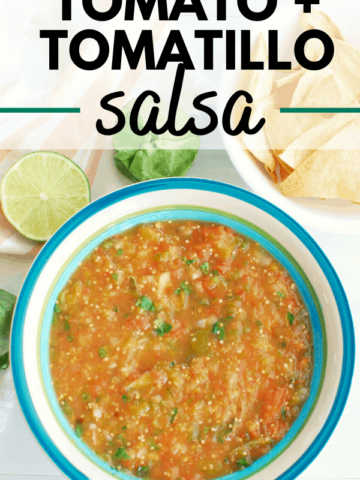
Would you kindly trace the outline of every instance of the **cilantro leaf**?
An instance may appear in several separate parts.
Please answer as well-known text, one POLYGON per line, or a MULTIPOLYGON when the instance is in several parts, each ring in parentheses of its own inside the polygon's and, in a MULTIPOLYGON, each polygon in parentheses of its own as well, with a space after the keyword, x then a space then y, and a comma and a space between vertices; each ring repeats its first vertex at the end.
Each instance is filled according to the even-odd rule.
POLYGON ((246 457, 243 457, 243 458, 236 461, 236 463, 238 466, 249 467, 250 465, 246 459, 246 457))
POLYGON ((117 254, 117 256, 122 255, 123 255, 123 250, 122 249, 118 249, 117 254))
POLYGON ((287 319, 290 325, 293 325, 294 324, 294 320, 295 318, 293 314, 289 312, 287 314, 287 319))
POLYGON ((124 393, 122 396, 122 398, 124 402, 128 402, 130 399, 131 398, 127 397, 124 393))
POLYGON ((181 286, 182 290, 186 293, 190 295, 191 294, 191 290, 189 286, 186 284, 184 283, 186 282, 182 282, 180 286, 181 286))
POLYGON ((285 420, 286 418, 286 411, 284 405, 281 411, 282 418, 285 420))
POLYGON ((103 347, 102 346, 99 350, 99 354, 100 358, 105 359, 103 358, 107 357, 107 350, 103 347))
POLYGON ((149 466, 141 466, 137 469, 137 473, 139 477, 144 478, 144 477, 148 477, 150 473, 150 469, 149 466))
POLYGON ((56 304, 54 310, 55 313, 60 313, 61 311, 60 307, 56 304))
POLYGON ((220 322, 216 322, 213 326, 212 333, 216 335, 219 339, 220 340, 224 340, 225 336, 225 331, 224 327, 220 325, 220 322))
POLYGON ((64 327, 65 331, 69 331, 71 328, 70 324, 69 324, 68 320, 65 320, 64 323, 64 327))
POLYGON ((209 274, 210 270, 210 264, 207 262, 204 263, 199 267, 204 274, 209 274))
POLYGON ((185 257, 182 257, 182 260, 188 265, 194 264, 196 260, 196 258, 194 259, 189 260, 185 257))
POLYGON ((169 324, 160 319, 156 319, 154 323, 155 330, 157 335, 162 336, 163 336, 171 331, 173 327, 169 324))
POLYGON ((126 448, 119 447, 116 452, 115 457, 115 458, 120 459, 126 460, 130 460, 131 458, 127 453, 125 449, 126 448))
POLYGON ((174 294, 179 295, 181 294, 182 290, 183 289, 179 288, 175 290, 174 294))
POLYGON ((285 295, 281 292, 279 291, 276 293, 278 297, 285 298, 285 295))
POLYGON ((174 408, 170 418, 170 424, 173 424, 176 416, 178 413, 178 409, 176 408, 174 408))
POLYGON ((112 278, 113 278, 116 283, 118 279, 118 274, 112 274, 112 278))
POLYGON ((155 307, 152 301, 146 296, 142 296, 137 300, 136 305, 144 310, 149 311, 155 311, 155 307))
POLYGON ((81 423, 77 422, 75 430, 75 434, 79 437, 81 437, 84 431, 83 426, 82 427, 81 423))

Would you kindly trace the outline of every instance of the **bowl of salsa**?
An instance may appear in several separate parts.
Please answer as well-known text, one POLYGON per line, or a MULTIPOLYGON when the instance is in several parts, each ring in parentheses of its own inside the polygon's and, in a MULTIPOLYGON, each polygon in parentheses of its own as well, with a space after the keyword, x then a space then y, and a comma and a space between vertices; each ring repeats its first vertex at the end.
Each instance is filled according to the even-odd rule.
POLYGON ((329 438, 340 417, 349 392, 354 365, 354 339, 352 319, 342 285, 321 249, 296 222, 272 205, 247 191, 218 182, 194 179, 169 179, 142 183, 121 189, 91 204, 68 221, 44 247, 28 274, 17 304, 12 331, 11 358, 17 395, 26 418, 41 446, 70 479, 137 478, 183 480, 295 478, 314 459, 329 438))

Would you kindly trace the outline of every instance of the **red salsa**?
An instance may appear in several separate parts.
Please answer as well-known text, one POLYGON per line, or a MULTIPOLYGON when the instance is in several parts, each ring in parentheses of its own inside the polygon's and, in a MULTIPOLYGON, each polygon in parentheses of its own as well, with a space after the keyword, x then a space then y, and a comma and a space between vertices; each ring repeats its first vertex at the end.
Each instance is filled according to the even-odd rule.
POLYGON ((114 468, 142 478, 180 480, 196 480, 216 478, 247 467, 267 453, 286 435, 308 397, 313 366, 311 326, 308 312, 295 284, 284 267, 260 245, 225 226, 185 220, 142 225, 106 240, 79 265, 56 301, 50 340, 50 363, 53 385, 62 409, 75 433, 101 458, 114 468))

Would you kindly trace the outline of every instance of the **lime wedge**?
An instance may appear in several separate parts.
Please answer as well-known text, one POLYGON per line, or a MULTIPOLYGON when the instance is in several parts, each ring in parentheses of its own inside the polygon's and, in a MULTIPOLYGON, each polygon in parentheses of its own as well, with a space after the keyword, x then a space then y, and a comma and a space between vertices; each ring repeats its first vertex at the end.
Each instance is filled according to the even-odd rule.
POLYGON ((90 186, 86 175, 76 164, 66 157, 57 153, 49 152, 34 152, 24 156, 15 163, 6 174, 2 182, 1 189, 2 206, 3 212, 10 223, 24 236, 33 240, 42 241, 48 240, 62 224, 90 202, 90 186))

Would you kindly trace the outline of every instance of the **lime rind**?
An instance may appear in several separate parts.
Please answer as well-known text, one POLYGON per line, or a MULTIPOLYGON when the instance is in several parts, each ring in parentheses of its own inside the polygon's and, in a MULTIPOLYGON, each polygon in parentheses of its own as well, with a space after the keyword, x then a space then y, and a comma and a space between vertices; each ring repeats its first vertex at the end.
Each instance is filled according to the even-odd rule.
POLYGON ((65 156, 54 152, 41 151, 28 154, 19 159, 9 170, 4 177, 1 185, 2 207, 3 212, 8 221, 24 236, 34 241, 46 241, 66 221, 78 211, 89 203, 91 198, 90 184, 85 174, 77 164, 65 156))

